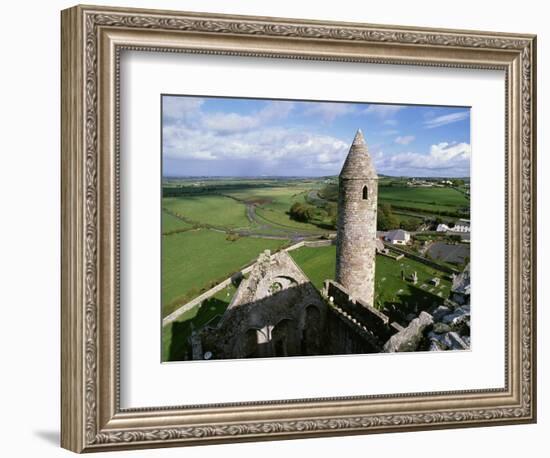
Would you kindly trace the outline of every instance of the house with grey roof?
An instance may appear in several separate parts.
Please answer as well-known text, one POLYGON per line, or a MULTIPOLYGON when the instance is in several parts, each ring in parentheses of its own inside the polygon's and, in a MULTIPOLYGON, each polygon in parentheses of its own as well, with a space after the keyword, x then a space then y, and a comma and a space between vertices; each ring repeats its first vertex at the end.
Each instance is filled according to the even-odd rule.
POLYGON ((398 229, 387 232, 384 238, 385 241, 396 245, 406 245, 410 240, 410 234, 406 231, 402 229, 398 229))

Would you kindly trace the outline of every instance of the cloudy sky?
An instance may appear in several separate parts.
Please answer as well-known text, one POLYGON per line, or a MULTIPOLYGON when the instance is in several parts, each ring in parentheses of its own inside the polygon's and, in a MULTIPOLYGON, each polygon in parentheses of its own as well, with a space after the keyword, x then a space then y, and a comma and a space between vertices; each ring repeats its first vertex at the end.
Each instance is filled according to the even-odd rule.
POLYGON ((321 176, 338 174, 357 129, 361 127, 378 173, 397 176, 440 176, 453 177, 470 176, 470 108, 298 101, 279 101, 260 99, 217 98, 181 96, 162 96, 162 116, 163 176, 321 176))

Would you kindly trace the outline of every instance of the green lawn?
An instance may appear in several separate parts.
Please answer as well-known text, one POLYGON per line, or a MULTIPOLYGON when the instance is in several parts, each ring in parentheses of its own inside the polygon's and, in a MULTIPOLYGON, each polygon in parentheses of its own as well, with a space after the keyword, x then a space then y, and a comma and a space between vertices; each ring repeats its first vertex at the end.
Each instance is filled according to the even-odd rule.
POLYGON ((250 202, 257 202, 256 215, 270 225, 316 233, 326 232, 313 224, 299 222, 292 220, 288 214, 290 208, 294 202, 305 202, 305 197, 308 191, 319 186, 315 183, 311 182, 297 182, 290 186, 280 186, 257 188, 252 188, 234 191, 225 194, 250 202))
POLYGON ((234 286, 230 285, 206 301, 181 315, 177 320, 162 328, 162 361, 173 361, 182 360, 187 349, 188 345, 188 339, 193 329, 200 329, 216 317, 223 314, 230 302, 236 290, 234 286))
POLYGON ((163 207, 174 213, 179 214, 188 219, 196 222, 210 225, 232 229, 249 227, 250 223, 246 215, 246 209, 245 205, 230 198, 216 195, 190 195, 192 196, 163 198, 162 203, 163 207))
POLYGON ((455 211, 465 207, 469 208, 470 202, 463 194, 455 189, 449 188, 440 188, 436 187, 430 188, 426 188, 403 186, 380 186, 378 190, 378 203, 388 203, 396 207, 408 207, 426 211, 455 211))
POLYGON ((327 279, 334 279, 335 273, 336 246, 331 246, 313 248, 309 247, 304 247, 288 252, 316 287, 320 290, 323 288, 323 282, 327 279))
POLYGON ((239 199, 248 201, 267 200, 275 201, 276 202, 289 207, 298 195, 308 189, 313 188, 312 183, 297 182, 290 185, 281 184, 270 187, 265 187, 251 188, 245 188, 223 193, 239 199))
POLYGON ((435 302, 443 302, 443 299, 449 297, 451 282, 448 274, 406 257, 398 261, 378 254, 376 263, 375 284, 375 303, 378 308, 387 309, 394 304, 402 304, 410 308, 416 305, 421 308, 427 308, 435 302), (419 280, 416 285, 407 279, 416 271, 419 280), (440 285, 436 287, 428 283, 434 277, 440 278, 440 285), (404 272, 405 280, 400 276, 402 271, 404 272))
POLYGON ((165 233, 178 230, 192 228, 192 225, 170 214, 165 211, 162 211, 162 233, 165 233))
MULTIPOLYGON (((440 303, 449 296, 451 284, 448 274, 406 257, 398 261, 381 255, 376 255, 375 285, 375 307, 386 311, 393 309, 394 305, 405 314, 413 311, 415 304, 419 309, 428 308, 435 303, 440 303), (419 282, 415 286, 407 278, 416 270, 419 282), (439 277, 441 281, 440 285, 436 287, 427 283, 432 277, 439 277), (404 271, 405 279, 401 278, 401 271, 404 271)), ((335 267, 336 253, 335 246, 314 248, 304 247, 290 252, 292 257, 314 284, 317 288, 321 289, 325 279, 333 279, 335 274, 335 267)))
POLYGON ((180 305, 199 295, 202 291, 210 288, 255 259, 265 249, 275 250, 285 244, 286 240, 273 240, 257 238, 244 237, 232 242, 226 240, 226 234, 204 229, 190 231, 163 236, 162 241, 162 292, 163 316, 168 315, 180 305))
POLYGON ((301 231, 310 232, 313 234, 321 234, 327 232, 327 229, 322 229, 312 224, 296 221, 290 218, 286 211, 290 210, 290 206, 284 211, 270 206, 269 207, 256 209, 256 215, 262 220, 273 226, 289 229, 295 229, 301 231))

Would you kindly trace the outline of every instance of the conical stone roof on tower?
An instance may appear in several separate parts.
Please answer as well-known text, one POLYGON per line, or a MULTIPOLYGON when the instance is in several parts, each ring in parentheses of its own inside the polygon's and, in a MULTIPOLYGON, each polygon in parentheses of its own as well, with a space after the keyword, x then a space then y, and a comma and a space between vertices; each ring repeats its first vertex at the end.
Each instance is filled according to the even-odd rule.
POLYGON ((349 179, 356 178, 377 178, 377 174, 366 144, 362 131, 358 128, 347 157, 341 170, 340 177, 349 179))
POLYGON ((339 177, 338 219, 336 261, 336 281, 342 285, 354 298, 359 299, 368 306, 374 306, 374 291, 377 213, 378 179, 376 172, 361 130, 358 130, 353 141, 339 177))

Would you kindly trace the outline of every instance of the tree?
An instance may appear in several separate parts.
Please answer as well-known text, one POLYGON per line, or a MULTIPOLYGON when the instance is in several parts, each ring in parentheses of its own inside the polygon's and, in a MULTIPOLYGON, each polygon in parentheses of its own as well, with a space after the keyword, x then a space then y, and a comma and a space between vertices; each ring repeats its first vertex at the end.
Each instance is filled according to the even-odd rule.
POLYGON ((314 216, 315 212, 314 207, 299 202, 295 202, 291 207, 289 213, 291 219, 302 222, 309 222, 314 216))
POLYGON ((378 212, 377 221, 377 229, 383 231, 394 229, 399 227, 399 221, 397 217, 393 213, 391 205, 386 203, 381 205, 378 212))
POLYGON ((418 224, 416 220, 412 218, 411 218, 401 221, 400 226, 403 229, 409 231, 414 231, 418 228, 418 224))
POLYGON ((234 232, 228 232, 226 236, 226 240, 229 241, 234 242, 238 240, 239 240, 240 237, 239 234, 238 234, 234 232))

